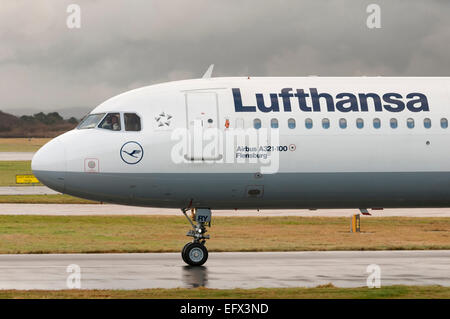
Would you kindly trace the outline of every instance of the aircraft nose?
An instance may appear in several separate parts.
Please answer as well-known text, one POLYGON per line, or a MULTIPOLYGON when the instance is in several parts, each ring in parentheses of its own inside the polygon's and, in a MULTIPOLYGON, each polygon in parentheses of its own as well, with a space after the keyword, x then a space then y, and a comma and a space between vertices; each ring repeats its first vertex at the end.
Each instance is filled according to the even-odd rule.
POLYGON ((65 154, 65 147, 59 138, 50 141, 38 150, 33 157, 31 165, 33 173, 39 181, 50 188, 60 192, 64 192, 65 186, 66 161, 65 154))

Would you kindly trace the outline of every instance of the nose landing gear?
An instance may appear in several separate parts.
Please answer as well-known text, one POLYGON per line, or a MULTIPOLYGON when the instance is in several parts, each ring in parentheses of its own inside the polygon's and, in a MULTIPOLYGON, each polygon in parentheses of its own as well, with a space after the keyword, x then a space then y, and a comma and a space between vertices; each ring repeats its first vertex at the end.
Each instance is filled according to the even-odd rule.
POLYGON ((208 249, 205 247, 206 239, 210 239, 209 235, 205 235, 206 231, 206 225, 210 226, 211 222, 211 209, 198 209, 192 209, 192 214, 191 219, 186 213, 186 209, 182 209, 183 214, 188 220, 192 227, 192 229, 188 231, 187 236, 193 237, 193 241, 186 244, 183 248, 181 253, 183 261, 189 265, 194 266, 198 266, 202 265, 207 261, 208 257, 208 249))

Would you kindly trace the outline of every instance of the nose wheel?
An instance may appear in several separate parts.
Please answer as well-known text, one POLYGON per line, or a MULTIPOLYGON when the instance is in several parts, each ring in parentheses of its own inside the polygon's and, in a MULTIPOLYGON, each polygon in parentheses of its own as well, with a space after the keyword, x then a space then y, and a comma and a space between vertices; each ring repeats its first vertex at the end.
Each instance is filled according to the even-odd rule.
POLYGON ((194 266, 200 266, 204 264, 207 260, 208 258, 208 251, 206 247, 202 243, 190 242, 192 243, 187 243, 183 248, 182 253, 182 257, 183 261, 189 265, 194 266))
POLYGON ((192 229, 188 231, 187 236, 193 237, 193 241, 185 245, 182 250, 181 254, 183 261, 189 265, 194 266, 198 266, 202 265, 207 261, 208 257, 208 251, 205 246, 206 240, 210 238, 209 235, 205 235, 206 231, 206 225, 210 226, 211 218, 211 213, 210 209, 193 209, 191 218, 186 214, 186 210, 184 208, 182 211, 184 215, 188 220, 192 227, 192 229))

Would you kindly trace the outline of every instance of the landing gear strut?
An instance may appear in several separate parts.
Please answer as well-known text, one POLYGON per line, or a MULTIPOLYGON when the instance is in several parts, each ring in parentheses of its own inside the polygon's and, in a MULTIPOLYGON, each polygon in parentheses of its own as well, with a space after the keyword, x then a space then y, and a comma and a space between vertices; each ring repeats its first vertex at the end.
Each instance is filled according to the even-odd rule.
POLYGON ((192 214, 191 218, 186 214, 186 209, 182 209, 183 214, 188 220, 192 227, 192 229, 188 231, 187 236, 193 237, 193 241, 186 244, 183 248, 181 253, 183 261, 189 265, 194 266, 198 266, 202 265, 207 261, 208 257, 208 252, 205 246, 206 240, 210 238, 209 235, 205 235, 206 231, 206 225, 210 226, 211 222, 211 210, 203 208, 196 208, 191 210, 192 214))

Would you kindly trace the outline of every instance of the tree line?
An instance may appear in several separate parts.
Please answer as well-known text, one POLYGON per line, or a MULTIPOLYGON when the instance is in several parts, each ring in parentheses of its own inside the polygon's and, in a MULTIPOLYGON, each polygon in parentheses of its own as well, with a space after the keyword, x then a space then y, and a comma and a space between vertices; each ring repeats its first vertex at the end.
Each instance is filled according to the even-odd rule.
MULTIPOLYGON (((44 112, 40 112, 32 115, 24 115, 20 117, 21 120, 27 122, 35 122, 33 123, 39 122, 47 125, 51 125, 65 122, 65 121, 61 115, 57 112, 52 112, 45 114, 44 112)), ((68 123, 72 124, 76 124, 80 121, 74 117, 72 117, 67 120, 68 123)))

